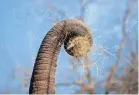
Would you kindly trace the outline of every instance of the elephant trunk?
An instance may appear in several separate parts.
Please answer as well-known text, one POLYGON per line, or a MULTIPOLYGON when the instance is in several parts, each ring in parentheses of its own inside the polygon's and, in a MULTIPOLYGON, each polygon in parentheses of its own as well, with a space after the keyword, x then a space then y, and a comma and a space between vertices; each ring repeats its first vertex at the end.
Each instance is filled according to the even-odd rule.
MULTIPOLYGON (((89 28, 82 22, 78 20, 65 20, 56 24, 47 34, 44 38, 41 45, 39 50, 38 53, 34 67, 31 79, 29 91, 30 94, 51 94, 55 93, 55 79, 56 65, 57 67, 56 63, 59 52, 62 45, 64 42, 64 47, 67 52, 68 53, 73 56, 75 56, 74 51, 73 53, 74 47, 73 45, 73 47, 69 49, 68 46, 70 46, 70 43, 68 42, 72 41, 72 39, 77 37, 80 36, 84 37, 87 36, 89 40, 88 41, 91 47, 92 42, 91 35, 89 28)), ((80 55, 78 54, 77 56, 81 56, 81 53, 80 55)))

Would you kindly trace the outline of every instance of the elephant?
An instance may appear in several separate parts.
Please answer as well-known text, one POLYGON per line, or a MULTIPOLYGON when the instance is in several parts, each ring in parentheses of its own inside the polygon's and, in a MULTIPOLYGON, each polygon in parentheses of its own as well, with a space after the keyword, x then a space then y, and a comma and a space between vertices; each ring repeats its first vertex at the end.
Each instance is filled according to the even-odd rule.
MULTIPOLYGON (((57 58, 60 51, 61 46, 64 44, 64 47, 67 53, 72 56, 79 57, 84 55, 80 53, 81 54, 76 55, 74 49, 74 45, 69 48, 68 48, 71 44, 72 39, 76 39, 78 37, 87 37, 89 45, 85 51, 85 52, 89 52, 90 48, 92 45, 92 33, 90 28, 83 22, 79 20, 71 19, 65 19, 67 20, 60 21, 55 24, 48 32, 44 38, 40 46, 35 62, 31 78, 30 82, 29 93, 30 94, 54 94, 55 92, 55 74, 57 65, 56 64, 57 58)), ((86 46, 86 43, 83 45, 86 46)), ((78 38, 77 41, 79 41, 78 38)))

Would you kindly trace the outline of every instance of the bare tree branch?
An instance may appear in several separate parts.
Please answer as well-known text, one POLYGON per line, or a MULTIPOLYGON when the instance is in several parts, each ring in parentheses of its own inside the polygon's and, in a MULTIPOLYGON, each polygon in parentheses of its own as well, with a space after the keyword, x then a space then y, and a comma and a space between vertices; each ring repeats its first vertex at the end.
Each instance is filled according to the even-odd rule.
MULTIPOLYGON (((123 17, 122 26, 122 32, 123 38, 120 44, 117 55, 117 59, 115 64, 111 69, 110 73, 107 80, 109 85, 107 86, 113 86, 111 85, 112 83, 110 82, 113 82, 114 74, 118 66, 121 56, 122 50, 124 47, 126 39, 126 26, 128 19, 129 16, 131 12, 131 10, 135 1, 136 0, 129 0, 129 1, 126 12, 125 11, 125 16, 123 17)), ((110 88, 112 87, 107 87, 110 88)))

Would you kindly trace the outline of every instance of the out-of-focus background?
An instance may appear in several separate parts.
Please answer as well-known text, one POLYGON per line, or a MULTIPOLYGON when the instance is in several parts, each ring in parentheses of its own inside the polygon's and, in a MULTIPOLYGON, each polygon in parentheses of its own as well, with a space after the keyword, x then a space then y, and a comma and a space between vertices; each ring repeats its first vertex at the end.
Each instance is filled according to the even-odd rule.
MULTIPOLYGON (((85 64, 74 59, 66 53, 62 46, 62 48, 58 58, 57 64, 56 81, 56 94, 77 93, 123 93, 130 93, 134 94, 138 93, 138 28, 137 30, 138 22, 138 13, 137 6, 138 0, 1 0, 0 5, 0 94, 6 94, 10 93, 14 94, 19 93, 28 93, 29 84, 32 71, 36 56, 40 45, 43 38, 49 29, 51 29, 56 22, 65 19, 70 18, 75 19, 79 19, 85 22, 92 29, 93 37, 93 47, 89 54, 89 64, 85 64)), ((82 59, 79 60, 82 61, 82 59)))

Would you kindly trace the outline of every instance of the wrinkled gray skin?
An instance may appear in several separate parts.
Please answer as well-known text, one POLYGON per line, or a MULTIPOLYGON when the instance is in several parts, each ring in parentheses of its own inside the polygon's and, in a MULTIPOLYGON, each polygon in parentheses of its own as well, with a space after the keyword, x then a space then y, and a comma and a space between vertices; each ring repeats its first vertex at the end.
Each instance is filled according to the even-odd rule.
POLYGON ((30 84, 29 93, 32 94, 54 94, 55 92, 55 80, 56 64, 57 59, 60 49, 61 46, 64 42, 64 47, 67 52, 71 55, 74 56, 74 54, 67 50, 67 43, 71 37, 72 38, 75 37, 88 35, 90 38, 90 44, 92 43, 91 36, 89 28, 82 22, 78 20, 65 20, 56 24, 47 34, 44 38, 41 45, 39 50, 38 53, 35 63, 31 79, 30 84))

